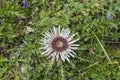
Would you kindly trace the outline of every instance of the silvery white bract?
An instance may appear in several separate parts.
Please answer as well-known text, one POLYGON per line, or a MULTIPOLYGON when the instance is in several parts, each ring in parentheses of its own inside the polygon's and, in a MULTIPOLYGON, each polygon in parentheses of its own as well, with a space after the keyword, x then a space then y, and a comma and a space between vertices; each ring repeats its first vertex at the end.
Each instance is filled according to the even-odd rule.
POLYGON ((44 36, 41 40, 41 44, 44 46, 40 49, 42 49, 45 51, 41 54, 47 55, 45 56, 48 56, 48 60, 50 57, 53 62, 54 60, 58 61, 58 59, 61 59, 65 62, 66 59, 68 62, 70 57, 75 57, 76 53, 73 51, 77 49, 79 45, 74 43, 80 39, 75 39, 74 41, 74 36, 77 34, 72 34, 71 36, 70 31, 71 30, 67 28, 67 29, 62 28, 61 30, 60 25, 58 28, 54 27, 52 31, 52 28, 51 30, 44 33, 43 36, 44 36))

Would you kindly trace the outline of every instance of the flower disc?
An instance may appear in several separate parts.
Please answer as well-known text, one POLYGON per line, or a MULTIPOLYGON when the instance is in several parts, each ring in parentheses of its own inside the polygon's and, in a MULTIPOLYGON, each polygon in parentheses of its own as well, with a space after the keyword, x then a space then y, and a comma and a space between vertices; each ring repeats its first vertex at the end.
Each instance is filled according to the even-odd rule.
POLYGON ((65 51, 67 49, 68 45, 68 43, 66 39, 62 37, 57 37, 53 39, 51 43, 51 45, 54 51, 59 52, 65 51))

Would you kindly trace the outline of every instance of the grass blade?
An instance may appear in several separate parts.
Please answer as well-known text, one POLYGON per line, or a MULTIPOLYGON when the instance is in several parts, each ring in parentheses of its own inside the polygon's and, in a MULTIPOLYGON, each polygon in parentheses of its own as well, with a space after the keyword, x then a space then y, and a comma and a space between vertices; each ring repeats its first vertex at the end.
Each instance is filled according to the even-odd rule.
POLYGON ((107 53, 105 49, 99 39, 93 31, 93 33, 94 35, 101 47, 105 55, 106 56, 110 63, 112 63, 112 62, 107 53))

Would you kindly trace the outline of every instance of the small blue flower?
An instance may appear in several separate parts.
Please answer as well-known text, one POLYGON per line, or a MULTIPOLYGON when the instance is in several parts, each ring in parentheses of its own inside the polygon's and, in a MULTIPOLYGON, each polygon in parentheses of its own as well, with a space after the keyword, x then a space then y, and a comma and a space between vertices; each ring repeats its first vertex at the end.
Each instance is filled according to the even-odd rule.
POLYGON ((26 0, 24 0, 23 3, 23 7, 26 8, 27 7, 27 3, 26 0))
POLYGON ((107 20, 111 20, 111 16, 110 12, 107 12, 107 20))

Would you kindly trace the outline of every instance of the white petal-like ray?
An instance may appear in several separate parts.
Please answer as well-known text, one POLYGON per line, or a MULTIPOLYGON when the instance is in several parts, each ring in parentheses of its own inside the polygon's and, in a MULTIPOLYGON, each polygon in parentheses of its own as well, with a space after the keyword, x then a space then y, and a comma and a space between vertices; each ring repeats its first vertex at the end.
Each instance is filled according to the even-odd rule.
POLYGON ((69 47, 69 49, 77 50, 79 48, 77 47, 69 47))
POLYGON ((71 53, 67 53, 71 56, 73 57, 75 56, 71 53))
POLYGON ((69 58, 67 57, 65 57, 68 62, 69 62, 69 58))
POLYGON ((66 40, 71 41, 76 34, 74 34, 70 36, 68 36, 70 37, 66 40))
POLYGON ((57 36, 58 35, 57 30, 54 26, 54 35, 57 36))
POLYGON ((73 57, 75 56, 69 51, 71 50, 68 49, 66 50, 69 55, 73 57))
POLYGON ((53 30, 50 30, 50 35, 52 36, 51 39, 52 39, 57 35, 55 35, 53 30))
POLYGON ((41 47, 44 49, 50 48, 50 46, 48 45, 43 46, 45 47, 41 47))
POLYGON ((78 47, 80 45, 76 44, 71 44, 68 46, 74 46, 78 47))
POLYGON ((51 42, 49 41, 53 41, 52 40, 54 37, 55 36, 50 34, 52 33, 46 33, 46 35, 44 33, 44 38, 45 40, 51 42), (49 35, 49 36, 45 36, 47 35, 49 35))
POLYGON ((76 39, 76 40, 71 41, 67 44, 72 44, 79 40, 80 39, 76 39))
POLYGON ((59 58, 59 54, 57 52, 56 56, 56 60, 57 62, 59 58))
POLYGON ((52 41, 50 40, 45 38, 40 41, 43 43, 50 43, 52 41))
POLYGON ((58 35, 59 37, 61 32, 60 31, 60 25, 58 28, 58 35))
POLYGON ((53 53, 49 55, 47 59, 51 58, 52 57, 57 53, 55 52, 53 52, 53 53))
POLYGON ((46 52, 45 50, 42 54, 44 54, 49 52, 53 49, 49 48, 47 50, 46 48, 46 52))
POLYGON ((65 38, 68 38, 70 33, 70 30, 68 29, 66 29, 64 35, 65 38))
POLYGON ((73 50, 69 49, 68 50, 68 51, 73 53, 75 56, 76 54, 73 50))
POLYGON ((64 59, 64 61, 66 56, 62 53, 64 52, 61 52, 61 54, 61 55, 64 59))
POLYGON ((60 36, 64 36, 64 28, 62 28, 60 35, 60 36))
POLYGON ((69 57, 68 53, 66 49, 63 53, 65 56, 69 58, 70 56, 69 57))
POLYGON ((47 32, 45 32, 46 37, 51 38, 52 36, 47 32))
POLYGON ((56 52, 52 53, 55 55, 53 55, 51 60, 54 61, 55 60, 56 52))
POLYGON ((61 52, 60 55, 61 59, 65 62, 64 55, 63 56, 61 52))
POLYGON ((51 55, 49 54, 53 52, 53 50, 52 50, 45 54, 46 56, 49 55, 51 55))

